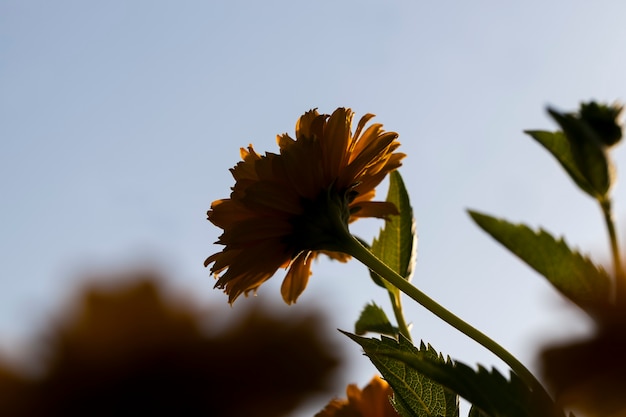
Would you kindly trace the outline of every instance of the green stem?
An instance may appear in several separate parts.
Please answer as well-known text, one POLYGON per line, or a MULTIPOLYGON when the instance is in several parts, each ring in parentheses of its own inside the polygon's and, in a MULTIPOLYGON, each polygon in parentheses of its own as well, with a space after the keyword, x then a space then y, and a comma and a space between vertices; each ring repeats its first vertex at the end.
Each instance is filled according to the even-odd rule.
POLYGON ((613 266, 615 279, 615 296, 618 303, 626 300, 626 278, 623 273, 615 225, 613 217, 611 200, 608 198, 599 202, 603 213, 605 222, 609 236, 610 243, 613 262, 613 266))
POLYGON ((539 390, 548 395, 544 388, 534 375, 518 360, 510 353, 496 342, 449 311, 415 287, 376 257, 355 238, 351 235, 351 240, 345 242, 344 251, 360 261, 387 281, 441 319, 463 333, 489 350, 502 360, 530 387, 534 390, 539 390))
POLYGON ((392 291, 388 290, 394 314, 398 325, 399 331, 402 335, 410 341, 412 340, 409 329, 404 317, 403 312, 401 301, 401 291, 392 291))

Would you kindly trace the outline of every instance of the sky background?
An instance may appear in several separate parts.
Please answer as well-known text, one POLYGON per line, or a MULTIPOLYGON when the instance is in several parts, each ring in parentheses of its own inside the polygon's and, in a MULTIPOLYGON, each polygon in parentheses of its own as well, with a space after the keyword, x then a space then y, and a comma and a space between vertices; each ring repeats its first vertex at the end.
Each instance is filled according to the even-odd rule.
MULTIPOLYGON (((252 143, 259 152, 277 152, 276 133, 293 133, 296 119, 311 107, 328 114, 338 107, 351 107, 359 117, 372 112, 385 129, 398 132, 406 158, 401 169, 415 214, 419 239, 415 284, 439 302, 499 342, 533 369, 536 350, 543 342, 583 331, 587 322, 579 312, 562 310, 560 298, 542 278, 500 247, 474 224, 465 211, 469 208, 544 228, 601 262, 608 260, 608 244, 599 210, 591 199, 579 192, 551 156, 522 131, 526 129, 556 129, 544 110, 548 104, 562 110, 575 110, 582 100, 623 101, 626 93, 626 4, 622 1, 429 2, 411 1, 111 1, 107 2, 0 0, 0 189, 2 212, 0 223, 0 353, 16 359, 89 274, 149 265, 164 272, 172 289, 191 295, 198 304, 221 309, 225 321, 257 302, 269 305, 280 315, 321 307, 328 315, 329 337, 343 348, 350 361, 339 377, 337 396, 343 396, 346 383, 365 384, 377 372, 357 346, 334 329, 351 330, 362 307, 372 299, 389 311, 387 295, 370 281, 364 267, 355 262, 340 264, 323 259, 316 264, 308 287, 295 306, 285 307, 278 294, 283 272, 261 287, 257 297, 238 300, 232 309, 202 264, 206 257, 222 248, 212 244, 221 232, 205 219, 211 201, 228 196, 233 180, 228 170, 239 161, 239 148, 252 143)), ((485 350, 406 299, 406 316, 413 324, 413 339, 429 341, 437 350, 470 364, 506 368, 485 350)), ((626 191, 621 181, 614 190, 617 227, 624 232, 626 191)), ((368 240, 375 236, 382 222, 369 220, 354 224, 353 232, 368 240)), ((625 153, 619 145, 614 154, 618 171, 626 170, 625 153)), ((309 405, 317 412, 329 397, 309 405)), ((377 193, 384 200, 386 182, 377 193)))

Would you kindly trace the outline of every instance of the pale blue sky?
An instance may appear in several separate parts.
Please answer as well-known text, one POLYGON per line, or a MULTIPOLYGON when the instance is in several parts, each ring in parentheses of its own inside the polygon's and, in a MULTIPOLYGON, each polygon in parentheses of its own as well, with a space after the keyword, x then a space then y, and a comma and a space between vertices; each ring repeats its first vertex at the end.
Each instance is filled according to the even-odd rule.
MULTIPOLYGON (((121 269, 128 265, 150 262, 167 271, 178 291, 193 293, 201 304, 226 306, 226 296, 217 290, 202 263, 207 256, 221 248, 212 245, 220 231, 205 221, 211 201, 228 196, 232 178, 227 170, 239 160, 239 147, 252 143, 258 151, 276 151, 275 134, 293 131, 297 116, 314 107, 327 114, 339 106, 351 107, 357 114, 374 113, 387 130, 398 131, 406 157, 402 172, 414 207, 420 239, 415 283, 437 300, 495 338, 531 367, 537 342, 547 334, 559 336, 583 317, 557 312, 554 291, 534 273, 494 243, 472 223, 464 210, 471 208, 545 228, 604 261, 607 244, 599 213, 592 200, 578 192, 553 160, 521 130, 556 128, 544 113, 546 104, 573 111, 581 100, 624 101, 626 92, 626 4, 621 1, 430 2, 408 1, 182 1, 111 1, 107 2, 0 0, 0 194, 3 200, 0 233, 3 272, 0 281, 0 349, 13 354, 56 312, 85 271, 121 269)), ((370 282, 363 267, 354 262, 344 266, 324 260, 315 265, 311 283, 295 307, 282 306, 279 295, 282 272, 261 288, 257 298, 238 301, 233 309, 224 307, 224 317, 255 302, 270 302, 283 314, 321 304, 329 312, 329 327, 350 330, 365 302, 375 300, 387 309, 387 296, 370 282)), ((431 342, 436 349, 466 362, 501 366, 490 354, 407 301, 407 317, 414 322, 414 338, 431 342)), ((354 363, 338 384, 366 383, 375 371, 352 342, 336 334, 335 340, 351 353, 354 363)), ((377 233, 380 222, 355 223, 355 232, 368 240, 377 233)), ((620 185, 615 190, 617 220, 625 220, 625 189, 620 185)), ((620 146, 616 153, 619 169, 626 166, 626 158, 620 146)))

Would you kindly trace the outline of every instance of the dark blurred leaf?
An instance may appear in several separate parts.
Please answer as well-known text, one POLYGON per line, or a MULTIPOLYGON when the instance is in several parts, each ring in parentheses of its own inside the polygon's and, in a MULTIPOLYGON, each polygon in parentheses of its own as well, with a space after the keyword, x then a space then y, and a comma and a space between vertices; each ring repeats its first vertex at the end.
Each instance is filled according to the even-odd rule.
POLYGON ((370 304, 366 305, 355 325, 355 333, 358 335, 362 335, 368 332, 374 332, 391 336, 396 338, 398 334, 398 329, 391 324, 382 308, 371 302, 370 304))
POLYGON ((472 405, 469 412, 468 417, 489 417, 489 414, 487 414, 480 409, 480 408, 473 405, 472 405))
POLYGON ((578 168, 571 150, 569 142, 562 132, 534 131, 530 130, 525 132, 546 148, 557 160, 569 175, 574 182, 578 185, 580 189, 587 193, 594 198, 598 197, 597 193, 585 178, 578 168))
POLYGON ((473 211, 469 211, 470 216, 482 229, 542 275, 565 296, 587 311, 608 302, 610 294, 610 278, 604 269, 595 265, 586 257, 575 251, 572 251, 562 239, 557 240, 544 230, 534 231, 522 224, 513 224, 506 221, 473 211))
POLYGON ((552 109, 548 109, 549 113, 560 126, 569 142, 572 155, 578 169, 585 179, 591 186, 594 192, 594 197, 600 200, 605 199, 608 194, 613 182, 614 172, 612 165, 608 157, 605 147, 600 139, 590 126, 575 115, 560 113, 552 109))

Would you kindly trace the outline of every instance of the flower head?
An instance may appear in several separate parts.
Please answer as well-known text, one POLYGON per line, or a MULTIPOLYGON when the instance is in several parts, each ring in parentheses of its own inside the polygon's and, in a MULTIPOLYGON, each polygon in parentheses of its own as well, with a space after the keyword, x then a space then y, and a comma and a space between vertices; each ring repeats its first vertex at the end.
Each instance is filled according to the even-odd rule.
POLYGON ((216 243, 226 246, 223 250, 208 257, 204 266, 212 264, 211 271, 218 279, 215 287, 222 289, 228 294, 230 304, 240 295, 256 290, 280 268, 289 268, 280 291, 287 304, 294 303, 307 285, 312 261, 323 253, 331 258, 345 262, 350 257, 341 251, 341 239, 348 231, 348 223, 362 217, 384 218, 398 212, 392 203, 371 201, 375 194, 375 188, 387 174, 400 166, 404 154, 394 152, 400 144, 395 132, 384 132, 380 124, 366 125, 373 115, 367 114, 361 118, 354 133, 351 128, 353 113, 350 109, 338 108, 332 115, 320 114, 315 110, 307 111, 297 122, 295 140, 286 134, 276 136, 281 153, 257 154, 251 144, 247 149, 241 148, 242 160, 231 171, 235 181, 230 198, 213 201, 207 219, 224 231, 216 243))
POLYGON ((393 406, 390 399, 393 395, 393 391, 386 381, 378 376, 374 376, 367 386, 361 390, 354 384, 349 384, 346 390, 347 399, 343 400, 338 399, 334 399, 321 411, 314 416, 317 417, 396 417, 399 415, 393 406))

